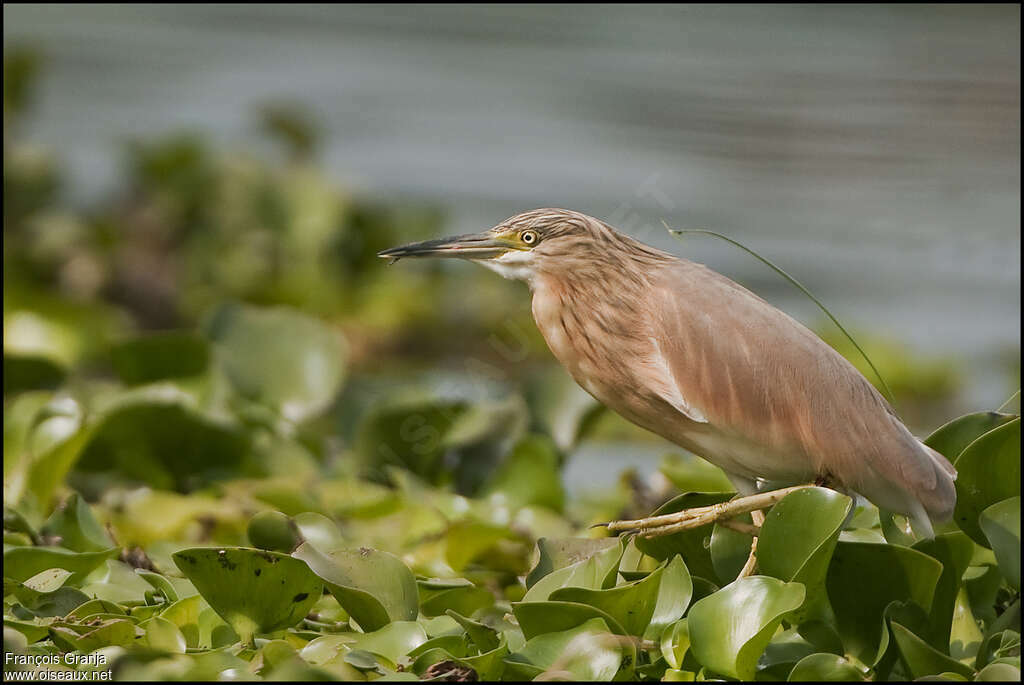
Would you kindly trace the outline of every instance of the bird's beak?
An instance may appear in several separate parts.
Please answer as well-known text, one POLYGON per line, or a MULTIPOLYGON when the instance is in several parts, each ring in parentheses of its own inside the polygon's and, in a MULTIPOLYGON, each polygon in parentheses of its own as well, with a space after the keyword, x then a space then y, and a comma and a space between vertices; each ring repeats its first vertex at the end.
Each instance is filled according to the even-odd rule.
POLYGON ((488 259, 500 256, 511 248, 509 243, 489 232, 477 233, 424 241, 387 249, 378 253, 379 257, 394 261, 407 257, 453 257, 471 259, 488 259))

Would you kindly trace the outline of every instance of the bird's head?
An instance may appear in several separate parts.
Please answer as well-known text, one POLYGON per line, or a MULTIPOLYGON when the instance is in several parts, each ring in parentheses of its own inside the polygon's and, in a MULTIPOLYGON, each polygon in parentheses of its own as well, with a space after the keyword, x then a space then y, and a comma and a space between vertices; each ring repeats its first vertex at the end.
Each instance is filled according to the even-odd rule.
POLYGON ((537 209, 513 216, 484 232, 425 241, 392 248, 380 252, 378 256, 393 260, 409 257, 452 257, 473 260, 508 278, 531 281, 536 274, 542 271, 554 272, 577 268, 592 262, 591 258, 625 247, 625 241, 633 242, 599 220, 580 213, 561 209, 537 209))

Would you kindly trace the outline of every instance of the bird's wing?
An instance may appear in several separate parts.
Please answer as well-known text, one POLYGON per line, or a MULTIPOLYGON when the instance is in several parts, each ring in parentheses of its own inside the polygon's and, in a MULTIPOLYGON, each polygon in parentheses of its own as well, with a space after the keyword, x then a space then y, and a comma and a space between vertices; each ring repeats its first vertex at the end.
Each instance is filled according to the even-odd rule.
POLYGON ((652 326, 660 331, 660 352, 674 391, 658 393, 671 403, 671 397, 685 398, 684 405, 698 411, 710 427, 732 436, 739 436, 781 461, 802 460, 818 475, 829 474, 881 505, 906 513, 910 508, 889 506, 879 500, 904 498, 909 491, 932 514, 943 515, 955 497, 948 468, 931 456, 896 417, 887 403, 859 371, 806 327, 733 281, 701 265, 682 261, 665 270, 656 287, 660 290, 659 307, 652 314, 652 326), (895 487, 898 497, 885 495, 895 487))
POLYGON ((648 376, 651 390, 662 399, 691 420, 700 423, 707 423, 707 419, 698 407, 687 400, 682 394, 679 383, 675 377, 672 369, 661 349, 657 336, 650 336, 652 347, 647 363, 652 373, 648 376))

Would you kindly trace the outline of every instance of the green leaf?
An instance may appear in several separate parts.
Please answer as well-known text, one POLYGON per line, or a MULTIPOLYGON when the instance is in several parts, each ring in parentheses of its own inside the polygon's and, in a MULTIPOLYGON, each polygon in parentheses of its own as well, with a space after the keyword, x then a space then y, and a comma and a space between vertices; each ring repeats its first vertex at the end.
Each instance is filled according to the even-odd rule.
POLYGON ((1021 519, 1020 506, 1020 497, 1016 496, 992 505, 983 510, 979 519, 980 526, 995 555, 1001 572, 1011 586, 1019 592, 1020 586, 1020 561, 1021 557, 1020 526, 1021 519))
POLYGON ((181 331, 152 333, 120 342, 111 347, 110 354, 112 365, 120 380, 127 385, 137 385, 167 379, 197 376, 207 371, 210 358, 209 344, 205 339, 194 333, 181 331))
POLYGON ((615 538, 548 538, 542 537, 537 540, 538 561, 526 578, 526 587, 530 588, 541 578, 554 571, 588 559, 595 554, 615 546, 620 546, 621 542, 615 538))
POLYGON ((354 650, 360 650, 381 656, 394 663, 427 641, 427 637, 420 623, 408 621, 396 621, 378 630, 366 633, 354 633, 350 632, 324 636, 311 641, 302 651, 302 657, 308 658, 318 654, 315 658, 310 659, 312 663, 323 664, 329 659, 323 658, 333 652, 342 653, 354 650))
POLYGON ((138 625, 145 633, 141 642, 146 646, 159 651, 173 653, 186 653, 187 643, 183 634, 173 622, 161 617, 154 617, 138 625))
POLYGON ((419 596, 414 576, 401 560, 389 553, 365 548, 354 550, 337 550, 327 554, 322 553, 308 543, 303 543, 293 552, 293 556, 306 562, 312 570, 328 587, 339 603, 364 631, 378 630, 392 621, 416 620, 419 607, 419 596))
POLYGON ((804 601, 804 587, 798 583, 788 583, 762 575, 739 579, 715 593, 698 601, 689 611, 688 620, 692 651, 700 663, 716 673, 749 681, 755 674, 757 661, 785 615, 799 608, 804 601))
POLYGON ((65 569, 75 574, 66 581, 71 584, 77 584, 89 573, 101 565, 108 559, 115 558, 120 550, 116 548, 93 552, 77 552, 57 547, 13 547, 4 551, 4 576, 21 583, 44 570, 56 568, 65 569))
POLYGON ((613 633, 624 635, 628 634, 618 621, 606 612, 591 605, 562 601, 533 601, 512 603, 512 609, 524 637, 528 640, 545 633, 558 632, 573 629, 594 618, 602 619, 613 633))
POLYGON ((693 597, 693 582, 688 570, 681 557, 676 556, 665 566, 659 587, 656 606, 647 628, 644 633, 645 639, 658 640, 666 627, 675 623, 684 616, 693 597))
POLYGON ((420 609, 425 616, 433 617, 443 615, 450 610, 463 615, 473 615, 478 609, 494 604, 494 597, 492 593, 484 588, 478 587, 468 580, 459 578, 448 581, 441 581, 434 579, 417 581, 420 597, 420 609))
POLYGON ((206 327, 206 333, 215 345, 216 359, 240 393, 279 412, 287 421, 298 422, 322 412, 334 398, 341 387, 345 370, 346 348, 339 333, 318 320, 286 308, 260 308, 238 305, 224 305, 213 314, 206 327))
POLYGON ((624 584, 608 589, 600 590, 577 587, 566 587, 553 591, 548 598, 552 601, 574 602, 596 607, 614 618, 631 635, 642 636, 654 614, 664 565, 641 580, 624 584))
POLYGON ((511 530, 506 526, 498 525, 482 521, 467 519, 462 519, 451 524, 446 535, 446 552, 445 557, 450 567, 456 571, 461 571, 472 562, 478 559, 491 549, 499 541, 511 536, 511 530))
POLYGON ((978 523, 979 516, 983 510, 995 503, 1020 495, 1020 458, 1021 454, 1020 421, 1019 417, 986 433, 968 445, 954 464, 959 472, 956 482, 957 499, 954 515, 955 522, 973 540, 979 544, 987 547, 989 543, 978 523))
POLYGON ((63 650, 87 653, 112 645, 127 646, 133 644, 136 638, 141 632, 130 620, 116 618, 104 620, 94 625, 55 624, 50 627, 50 636, 54 643, 63 650))
POLYGON ((989 431, 1015 419, 1015 415, 996 412, 978 412, 962 416, 947 423, 932 433, 928 438, 924 440, 925 444, 934 449, 947 458, 950 462, 955 464, 963 451, 970 443, 989 431))
POLYGON ((256 633, 265 633, 293 626, 305 617, 322 592, 322 583, 302 561, 280 553, 244 548, 192 548, 177 552, 172 557, 179 569, 193 584, 206 601, 243 640, 250 641, 256 633))
POLYGON ((469 636, 480 652, 487 652, 495 649, 498 647, 500 640, 496 632, 491 628, 483 624, 466 617, 452 610, 448 610, 446 614, 458 622, 466 631, 469 636))
POLYGON ((683 492, 712 492, 733 493, 735 488, 722 470, 703 459, 697 457, 672 454, 665 458, 658 468, 674 486, 683 492))
POLYGON ((844 657, 828 653, 816 653, 805 657, 798 662, 789 673, 788 682, 817 682, 850 681, 857 682, 865 680, 864 674, 844 657))
POLYGON ((72 493, 51 515, 39 531, 44 535, 50 537, 59 537, 61 546, 77 552, 92 552, 109 549, 112 545, 112 540, 93 515, 89 506, 78 493, 72 493))
POLYGON ((67 375, 67 369, 57 361, 40 355, 14 355, 4 353, 2 365, 3 375, 3 392, 5 397, 11 397, 20 392, 46 389, 50 390, 55 389, 64 381, 67 375))
POLYGON ((618 538, 618 544, 594 554, 588 558, 549 573, 536 582, 527 592, 523 598, 524 602, 541 601, 548 599, 552 592, 564 587, 575 587, 593 589, 606 589, 614 585, 620 563, 624 550, 623 538, 618 538))
POLYGON ((929 675, 935 675, 947 672, 956 673, 968 679, 974 675, 974 670, 948 657, 929 645, 923 640, 898 622, 893 621, 890 624, 902 661, 912 679, 916 679, 929 675))
POLYGON ((919 541, 913 545, 913 549, 925 553, 943 564, 943 570, 937 583, 929 615, 928 625, 920 634, 931 646, 942 652, 947 652, 950 644, 950 636, 954 611, 961 584, 961 580, 970 563, 975 546, 962 532, 940 534, 933 539, 919 541))
MULTIPOLYGON (((752 544, 752 537, 748 534, 734 530, 718 524, 713 524, 710 543, 710 551, 712 562, 718 581, 724 585, 730 583, 738 577, 749 557, 752 544)), ((752 517, 748 514, 744 514, 733 519, 739 522, 752 524, 752 517)))
POLYGON ((539 435, 527 435, 521 439, 488 479, 483 487, 482 494, 489 495, 500 493, 510 507, 519 508, 531 505, 540 505, 559 512, 563 510, 565 502, 565 494, 560 475, 561 456, 551 438, 539 435))
MULTIPOLYGON (((664 536, 636 539, 636 546, 640 551, 661 561, 677 554, 681 555, 692 575, 710 579, 717 579, 710 552, 710 530, 705 527, 664 536)), ((735 493, 711 492, 713 493, 686 493, 674 498, 653 512, 652 516, 678 512, 684 509, 714 504, 731 499, 735 493)))
POLYGON ((831 559, 844 521, 852 505, 851 498, 829 489, 816 487, 799 490, 786 496, 767 513, 758 541, 758 572, 787 582, 794 581, 804 585, 806 593, 805 602, 798 615, 791 618, 795 624, 814 619, 827 619, 831 612, 828 603, 825 581, 831 559))
POLYGON ((145 393, 132 391, 106 413, 99 424, 95 426, 77 464, 78 470, 95 472, 114 471, 121 477, 138 480, 159 489, 189 491, 206 482, 225 479, 234 476, 251 448, 251 437, 239 426, 206 416, 195 409, 185 395, 168 387, 164 398, 155 387, 147 386, 145 393))
POLYGON ((1020 668, 1009 664, 1001 663, 995 663, 987 666, 978 673, 975 680, 982 682, 986 681, 993 682, 1019 682, 1021 679, 1021 672, 1020 668))
POLYGON ((826 579, 827 594, 835 614, 837 628, 847 652, 868 665, 874 665, 884 654, 887 641, 883 620, 884 613, 890 602, 910 600, 926 611, 931 607, 936 585, 943 569, 942 564, 924 553, 900 546, 857 542, 839 542, 834 551, 826 579))
POLYGON ((48 593, 53 592, 60 588, 73 574, 71 572, 61 568, 53 568, 41 572, 24 581, 21 585, 37 593, 48 593))
POLYGON ((672 669, 680 669, 691 644, 687 619, 681 619, 662 633, 660 644, 661 654, 672 669))
POLYGON ((609 630, 605 622, 599 618, 594 618, 571 630, 542 634, 528 641, 522 649, 504 659, 506 666, 506 678, 522 680, 532 680, 543 673, 546 679, 555 679, 583 681, 611 681, 618 671, 623 656, 618 640, 609 630))

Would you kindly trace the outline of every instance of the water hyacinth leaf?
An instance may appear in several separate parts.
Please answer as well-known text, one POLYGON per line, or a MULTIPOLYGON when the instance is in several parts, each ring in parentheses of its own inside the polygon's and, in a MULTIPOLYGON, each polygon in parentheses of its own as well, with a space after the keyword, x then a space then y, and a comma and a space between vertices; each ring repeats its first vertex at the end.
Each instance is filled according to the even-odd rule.
POLYGON ((188 491, 209 481, 226 479, 236 472, 251 449, 251 437, 239 426, 205 416, 192 407, 185 396, 168 387, 167 397, 162 399, 155 389, 137 399, 133 396, 109 411, 95 428, 77 464, 78 469, 90 472, 117 472, 125 477, 146 483, 157 489, 188 491))
POLYGON ((512 603, 512 609, 524 637, 528 640, 546 633, 559 632, 575 628, 592 619, 601 618, 613 633, 626 636, 628 632, 616 619, 606 612, 591 605, 565 601, 532 601, 512 603))
MULTIPOLYGON (((35 416, 23 448, 27 468, 25 488, 33 497, 36 505, 44 509, 48 507, 57 489, 71 469, 80 458, 91 435, 91 428, 85 425, 83 409, 75 400, 66 396, 58 396, 43 407, 35 416)), ((5 493, 7 487, 5 478, 5 493)))
POLYGON ((957 525, 975 542, 985 547, 989 544, 977 521, 982 511, 993 504, 1020 495, 1020 418, 1018 417, 982 435, 965 448, 955 463, 958 473, 956 483, 957 499, 954 516, 957 525))
POLYGON ((256 633, 265 633, 293 626, 305 617, 322 592, 323 583, 304 562, 284 554, 245 548, 193 548, 176 552, 172 558, 180 570, 193 584, 206 601, 243 640, 250 642, 256 633))
POLYGON ((50 636, 54 643, 63 650, 87 653, 112 645, 127 646, 133 644, 137 637, 142 632, 130 620, 118 618, 104 620, 94 625, 53 624, 50 628, 50 636))
POLYGON ((588 559, 595 554, 621 544, 617 538, 548 538, 542 537, 537 540, 538 561, 526 578, 526 585, 529 589, 541 578, 554 571, 588 559))
POLYGON ((1021 679, 1021 671, 1019 667, 1006 663, 994 663, 983 668, 977 675, 975 680, 981 682, 1019 682, 1021 679))
POLYGON ((324 636, 316 639, 303 648, 303 654, 318 652, 325 654, 333 650, 343 651, 360 650, 383 657, 394 664, 428 640, 427 636, 422 626, 415 621, 396 621, 378 630, 366 633, 342 633, 324 636))
POLYGON ((672 669, 680 669, 691 643, 687 619, 681 619, 663 632, 660 643, 661 654, 672 669))
POLYGON ((948 672, 955 673, 969 680, 974 674, 973 669, 941 653, 898 622, 892 621, 890 625, 901 659, 911 678, 915 679, 930 675, 936 675, 948 672))
POLYGON ((317 547, 321 552, 328 553, 344 547, 344 539, 334 521, 320 513, 314 512, 303 512, 295 515, 292 519, 300 534, 302 539, 317 547))
POLYGON ((683 492, 712 492, 733 493, 735 488, 721 469, 698 457, 673 454, 665 458, 658 468, 673 485, 683 492))
POLYGON ((72 572, 61 568, 54 568, 45 570, 24 581, 22 586, 36 593, 48 593, 53 592, 62 587, 67 580, 73 575, 72 572))
POLYGON ((138 576, 148 583, 169 603, 177 602, 179 599, 178 593, 173 584, 165 577, 158 573, 136 569, 135 572, 138 576))
POLYGON ((693 583, 685 564, 681 557, 677 556, 672 558, 664 568, 658 590, 658 595, 654 612, 644 633, 645 638, 654 641, 659 640, 663 630, 669 625, 675 623, 684 616, 693 596, 693 583))
POLYGON ((187 640, 176 624, 166 619, 158 616, 149 619, 138 626, 145 632, 142 642, 147 647, 160 651, 172 653, 185 653, 187 648, 187 640))
POLYGON ((153 333, 120 342, 110 348, 110 358, 114 369, 121 381, 127 385, 136 385, 174 378, 184 378, 201 375, 207 371, 210 359, 209 343, 198 334, 183 331, 153 333))
POLYGON ((4 649, 7 651, 15 651, 8 649, 6 642, 6 634, 7 630, 12 630, 22 634, 28 644, 32 644, 41 640, 48 636, 48 627, 47 625, 30 621, 23 621, 10 618, 4 618, 5 640, 4 649))
POLYGON ((425 616, 432 617, 445 615, 448 611, 453 611, 465 616, 473 615, 478 610, 494 603, 494 595, 486 589, 474 585, 470 580, 461 579, 439 580, 434 579, 417 581, 420 598, 420 609, 425 616))
POLYGON ((826 653, 817 653, 806 656, 797 663, 789 673, 788 682, 835 682, 846 681, 859 682, 865 680, 865 674, 845 658, 836 654, 826 653))
POLYGON ((757 663, 757 674, 759 679, 775 679, 782 680, 787 678, 793 667, 801 660, 817 651, 815 647, 803 637, 797 629, 791 627, 784 630, 777 630, 770 639, 757 663))
POLYGON ((959 417, 947 423, 936 430, 924 440, 925 444, 934 449, 944 456, 952 463, 956 462, 966 447, 975 440, 991 430, 1015 419, 1016 415, 996 412, 977 412, 959 417))
POLYGON ((487 652, 495 649, 498 647, 500 640, 495 630, 481 623, 461 615, 453 610, 449 610, 445 613, 454 619, 461 625, 480 652, 487 652))
POLYGON ((231 304, 220 307, 207 322, 206 334, 214 344, 216 359, 240 393, 279 412, 287 421, 298 422, 320 413, 332 401, 342 385, 345 371, 346 347, 339 333, 319 320, 286 308, 261 308, 231 304))
POLYGON ((4 551, 4 576, 18 582, 22 582, 43 571, 55 568, 66 569, 74 574, 66 581, 71 584, 77 584, 86 575, 101 565, 108 559, 115 558, 120 550, 113 548, 92 552, 76 552, 58 547, 13 547, 4 551))
POLYGON ((93 599, 78 607, 67 616, 83 619, 101 614, 120 615, 127 615, 127 613, 120 605, 106 600, 98 599, 93 599))
MULTIPOLYGON (((715 523, 711 528, 710 551, 713 566, 717 580, 723 585, 731 582, 737 578, 742 570, 750 554, 752 542, 752 536, 715 523)), ((748 513, 734 518, 738 522, 752 524, 752 518, 748 513)))
POLYGON ((884 654, 887 637, 883 623, 884 612, 891 602, 910 600, 924 611, 931 607, 936 585, 943 569, 940 562, 921 552, 900 546, 855 542, 839 542, 834 550, 826 579, 826 590, 836 618, 836 625, 846 651, 865 664, 874 665, 884 654))
POLYGON ((618 538, 618 544, 596 553, 588 558, 557 570, 544 576, 529 589, 523 598, 524 602, 542 601, 548 599, 552 592, 564 587, 573 587, 593 589, 606 589, 613 586, 618 572, 620 561, 624 552, 623 538, 618 538))
POLYGON ((202 598, 198 594, 175 601, 161 611, 158 616, 173 623, 181 632, 186 641, 187 647, 195 648, 199 646, 199 620, 202 598))
POLYGON ((700 663, 714 672, 736 678, 749 680, 753 678, 757 662, 784 615, 799 608, 804 599, 804 588, 798 583, 786 583, 774 578, 753 576, 740 579, 694 604, 687 617, 692 651, 700 663))
POLYGON ((979 523, 996 557, 1000 571, 1009 584, 1016 590, 1020 590, 1020 561, 1021 557, 1020 528, 1021 517, 1020 508, 1020 496, 1001 501, 986 508, 979 517, 979 523))
POLYGON ((541 679, 562 679, 581 681, 611 681, 618 672, 622 657, 619 639, 612 634, 602 619, 594 618, 571 630, 542 634, 529 640, 522 649, 504 659, 506 666, 506 677, 521 680, 534 680, 543 673, 546 677, 541 679))
POLYGON ((975 546, 961 531, 937 535, 934 539, 919 541, 913 545, 913 549, 925 553, 942 563, 943 570, 937 583, 929 615, 928 625, 920 634, 931 646, 943 652, 948 651, 954 611, 961 585, 961 580, 970 563, 975 546))
POLYGON ((58 545, 77 552, 92 552, 109 549, 113 544, 112 540, 93 515, 89 506, 78 493, 72 493, 51 515, 40 529, 40 533, 50 539, 59 538, 58 545))
POLYGON ((758 541, 758 572, 789 582, 798 582, 804 585, 806 593, 804 605, 791 619, 795 624, 814 619, 828 620, 830 612, 825 584, 827 571, 844 522, 853 504, 851 498, 829 489, 817 487, 799 490, 788 495, 774 506, 766 515, 758 541))
MULTIPOLYGON (((710 579, 717 579, 710 552, 710 540, 711 530, 705 527, 669 535, 650 538, 637 538, 636 545, 640 551, 660 561, 667 559, 677 554, 681 555, 692 575, 710 579)), ((731 499, 735 493, 731 492, 712 492, 710 493, 685 493, 674 498, 654 511, 652 516, 678 512, 685 509, 719 503, 731 499)))
POLYGON ((954 609, 950 634, 949 653, 952 658, 965 663, 973 662, 984 637, 971 608, 968 594, 966 589, 962 585, 959 591, 954 609))
POLYGON ((27 391, 56 389, 67 376, 67 368, 60 363, 41 355, 14 355, 4 353, 2 362, 3 378, 3 392, 5 397, 11 397, 19 393, 27 391))
POLYGON ((475 671, 480 681, 493 681, 501 679, 505 668, 504 658, 509 655, 509 649, 503 637, 498 646, 494 649, 475 656, 469 656, 458 659, 458 662, 475 671))
POLYGON ((602 590, 574 587, 566 587, 554 591, 548 596, 551 602, 565 601, 593 606, 612 616, 629 634, 639 636, 643 634, 653 615, 658 598, 658 592, 665 567, 661 567, 641 580, 602 590))
POLYGON ((322 553, 307 542, 300 545, 291 555, 296 559, 302 560, 328 587, 339 603, 364 631, 378 630, 393 621, 410 621, 416 618, 419 608, 419 596, 414 576, 401 560, 386 552, 364 548, 356 550, 336 550, 328 554, 322 553))
POLYGON ((456 419, 469 409, 465 402, 398 401, 374 408, 360 424, 356 438, 356 449, 363 461, 371 468, 381 469, 387 465, 399 466, 434 484, 450 481, 451 475, 441 466, 446 450, 442 440, 445 434, 450 431, 456 419))
POLYGON ((501 493, 510 506, 517 508, 533 505, 543 506, 558 512, 563 510, 565 502, 565 492, 562 486, 559 469, 562 459, 558 449, 550 438, 540 435, 527 435, 518 441, 510 452, 483 485, 482 495, 501 493))
POLYGON ((446 560, 453 570, 460 571, 493 547, 497 543, 501 540, 511 536, 511 532, 508 527, 477 520, 464 519, 454 522, 449 528, 446 537, 446 560))

